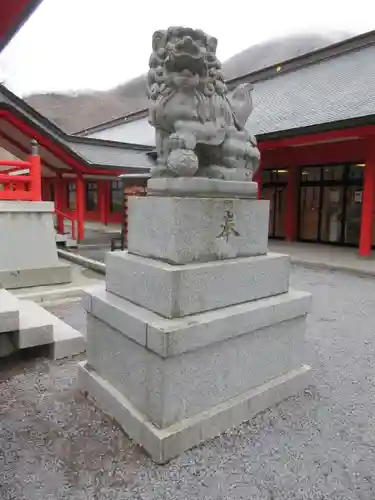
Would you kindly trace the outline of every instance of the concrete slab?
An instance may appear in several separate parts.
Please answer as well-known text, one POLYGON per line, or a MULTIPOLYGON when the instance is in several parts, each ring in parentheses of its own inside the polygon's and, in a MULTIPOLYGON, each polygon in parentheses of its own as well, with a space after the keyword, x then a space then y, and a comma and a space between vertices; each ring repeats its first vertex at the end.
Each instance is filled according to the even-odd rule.
POLYGON ((15 350, 47 345, 51 345, 51 355, 53 359, 58 359, 72 356, 84 352, 85 348, 85 338, 81 333, 65 323, 36 303, 31 301, 21 300, 13 296, 8 292, 1 290, 3 296, 7 296, 10 304, 17 312, 17 326, 7 338, 5 334, 0 334, 0 338, 4 337, 0 346, 0 352, 2 356, 8 355, 15 350))
POLYGON ((11 334, 7 334, 3 333, 0 336, 0 358, 6 357, 10 355, 16 351, 14 350, 16 350, 14 346, 11 338, 11 334))
POLYGON ((285 253, 290 255, 291 263, 314 269, 322 269, 334 271, 340 271, 364 277, 368 276, 375 277, 375 254, 373 253, 371 257, 359 257, 357 248, 347 248, 321 244, 294 242, 289 243, 281 241, 270 240, 269 245, 271 251, 279 253, 285 253))
POLYGON ((71 280, 69 265, 59 263, 57 252, 53 222, 54 203, 49 202, 0 201, 0 233, 6 235, 0 246, 0 281, 5 288, 10 289, 48 284, 65 283, 71 280))
POLYGON ((0 283, 6 288, 10 290, 21 288, 27 288, 45 285, 71 283, 71 270, 69 264, 59 262, 52 266, 45 266, 37 268, 32 268, 22 269, 18 268, 12 269, 4 269, 0 270, 0 283))
MULTIPOLYGON (((85 289, 103 283, 104 276, 75 263, 71 263, 72 281, 71 283, 56 285, 47 285, 35 287, 19 288, 21 289, 12 290, 12 295, 22 299, 29 300, 45 305, 57 304, 68 299, 75 301, 84 295, 85 289)), ((60 262, 65 262, 62 258, 60 262)))
POLYGON ((15 341, 16 349, 22 349, 51 344, 53 341, 53 324, 51 320, 51 314, 34 302, 19 300, 19 331, 13 334, 15 341))
POLYGON ((84 352, 86 348, 86 341, 84 335, 64 322, 53 316, 53 342, 51 346, 50 354, 53 359, 69 358, 84 352))
POLYGON ((4 289, 0 289, 0 334, 7 332, 13 332, 19 329, 19 323, 18 300, 10 293, 4 289))
POLYGON ((93 371, 87 363, 79 363, 78 378, 78 387, 106 413, 116 420, 129 436, 142 446, 151 456, 156 463, 164 463, 190 448, 252 418, 257 414, 283 400, 304 390, 311 382, 311 369, 307 364, 301 367, 274 379, 261 386, 246 392, 208 410, 169 427, 161 429, 153 425, 147 417, 141 413, 117 390, 97 373, 93 371))
POLYGON ((18 348, 23 348, 51 344, 51 358, 58 359, 73 356, 81 353, 85 351, 85 338, 81 333, 65 323, 36 303, 25 301, 20 301, 20 329, 18 335, 18 348))

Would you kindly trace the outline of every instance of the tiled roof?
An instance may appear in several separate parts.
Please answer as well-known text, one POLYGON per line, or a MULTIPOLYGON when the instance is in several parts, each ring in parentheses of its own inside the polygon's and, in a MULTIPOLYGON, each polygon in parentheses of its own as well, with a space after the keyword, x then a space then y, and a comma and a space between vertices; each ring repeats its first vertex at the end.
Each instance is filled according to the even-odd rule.
MULTIPOLYGON (((251 82, 254 86, 253 94, 254 110, 247 124, 248 129, 260 139, 269 134, 279 137, 287 133, 299 135, 308 131, 309 127, 321 127, 326 129, 338 127, 340 122, 356 119, 364 118, 363 122, 375 123, 375 94, 375 32, 370 32, 346 41, 282 63, 232 80, 227 82, 230 88, 244 82, 251 82)), ((93 136, 99 131, 98 136, 112 138, 119 140, 116 136, 121 136, 121 140, 126 141, 130 138, 132 143, 145 144, 144 137, 150 137, 150 126, 147 121, 146 110, 140 110, 137 114, 133 113, 129 120, 125 117, 92 128, 93 136), (142 125, 137 127, 138 138, 134 133, 134 122, 142 125)))
POLYGON ((80 161, 90 168, 96 168, 100 167, 111 168, 123 168, 130 169, 135 172, 146 170, 151 166, 150 158, 147 153, 153 149, 148 146, 130 144, 123 142, 120 143, 103 140, 72 136, 65 133, 55 125, 32 108, 23 100, 18 97, 0 83, 0 108, 6 108, 19 117, 21 121, 27 122, 34 129, 39 131, 44 135, 51 138, 56 144, 62 148, 72 157, 80 161))
POLYGON ((375 44, 357 50, 302 67, 285 73, 281 72, 271 78, 254 83, 253 97, 254 101, 254 110, 246 126, 256 135, 308 127, 313 125, 331 123, 375 114, 375 44))
POLYGON ((70 147, 76 151, 83 159, 94 166, 109 167, 125 167, 137 172, 137 171, 148 170, 153 164, 149 156, 146 151, 120 147, 116 145, 99 144, 100 141, 87 139, 84 143, 78 142, 71 142, 70 147))

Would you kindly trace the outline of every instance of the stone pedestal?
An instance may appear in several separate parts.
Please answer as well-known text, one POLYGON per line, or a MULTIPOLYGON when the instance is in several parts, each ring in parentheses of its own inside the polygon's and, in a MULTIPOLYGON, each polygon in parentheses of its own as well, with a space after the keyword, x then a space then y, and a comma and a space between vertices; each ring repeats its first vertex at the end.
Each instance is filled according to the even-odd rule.
POLYGON ((145 448, 156 462, 165 462, 189 448, 251 418, 257 413, 305 388, 309 383, 310 367, 303 364, 305 320, 310 304, 310 294, 289 289, 289 256, 267 253, 268 202, 254 199, 250 196, 226 198, 200 194, 198 198, 186 193, 173 192, 173 180, 168 179, 168 190, 151 190, 152 197, 132 198, 129 204, 129 251, 108 253, 106 285, 92 290, 85 299, 88 316, 87 341, 87 362, 80 365, 79 386, 107 413, 116 419, 130 437, 145 448))
POLYGON ((52 202, 38 202, 0 201, 0 232, 1 236, 0 255, 0 282, 4 288, 12 289, 35 286, 66 283, 71 281, 71 269, 69 265, 61 263, 58 258, 55 240, 55 234, 53 224, 53 216, 54 206, 52 202))

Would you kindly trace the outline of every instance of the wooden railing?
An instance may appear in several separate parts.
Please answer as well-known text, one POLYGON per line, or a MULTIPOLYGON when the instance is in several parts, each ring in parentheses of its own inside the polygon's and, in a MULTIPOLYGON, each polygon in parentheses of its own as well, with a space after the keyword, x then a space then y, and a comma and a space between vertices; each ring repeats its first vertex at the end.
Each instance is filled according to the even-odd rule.
POLYGON ((0 171, 0 200, 27 201, 41 201, 42 197, 41 186, 41 165, 37 141, 32 141, 31 155, 29 157, 28 161, 14 160, 0 160, 0 166, 10 167, 8 171, 0 171), (20 170, 26 170, 29 172, 16 175, 14 175, 20 170))
POLYGON ((59 210, 55 209, 55 212, 54 212, 57 217, 57 232, 60 234, 64 234, 64 219, 67 219, 71 224, 71 238, 76 241, 76 225, 77 221, 75 217, 67 214, 59 210))

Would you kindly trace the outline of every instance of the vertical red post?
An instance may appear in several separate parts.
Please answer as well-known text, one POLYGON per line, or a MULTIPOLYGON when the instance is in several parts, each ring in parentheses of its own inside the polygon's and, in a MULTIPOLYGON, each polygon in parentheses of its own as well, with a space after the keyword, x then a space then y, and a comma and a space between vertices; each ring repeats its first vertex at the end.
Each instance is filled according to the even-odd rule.
POLYGON ((109 198, 107 194, 108 189, 108 181, 103 180, 98 182, 99 196, 100 221, 105 225, 107 225, 108 221, 108 200, 109 198))
MULTIPOLYGON (((55 201, 55 210, 59 211, 63 211, 64 207, 64 185, 62 181, 62 178, 60 174, 56 174, 56 177, 54 181, 55 201)), ((59 234, 64 234, 64 218, 61 214, 57 213, 57 230, 59 234)))
POLYGON ((30 155, 29 159, 31 166, 30 170, 31 184, 30 188, 31 194, 31 199, 34 201, 42 201, 42 191, 41 168, 41 163, 39 153, 39 148, 38 144, 36 140, 32 140, 31 157, 30 155))
POLYGON ((257 187, 257 199, 260 199, 261 197, 261 187, 262 177, 263 163, 261 160, 261 162, 258 169, 253 178, 253 182, 257 182, 258 186, 257 187))
POLYGON ((285 240, 289 242, 294 241, 297 235, 297 201, 298 187, 298 167, 293 165, 288 167, 286 195, 285 218, 284 224, 285 226, 285 240))
POLYGON ((373 138, 373 142, 369 146, 367 152, 364 170, 364 183, 362 199, 362 205, 361 224, 359 248, 359 256, 370 256, 371 254, 373 227, 373 223, 375 180, 375 138, 373 138))
POLYGON ((77 230, 78 241, 84 241, 84 230, 85 208, 85 185, 83 177, 81 175, 77 175, 76 182, 76 203, 77 207, 76 211, 77 215, 77 220, 78 232, 77 230))

